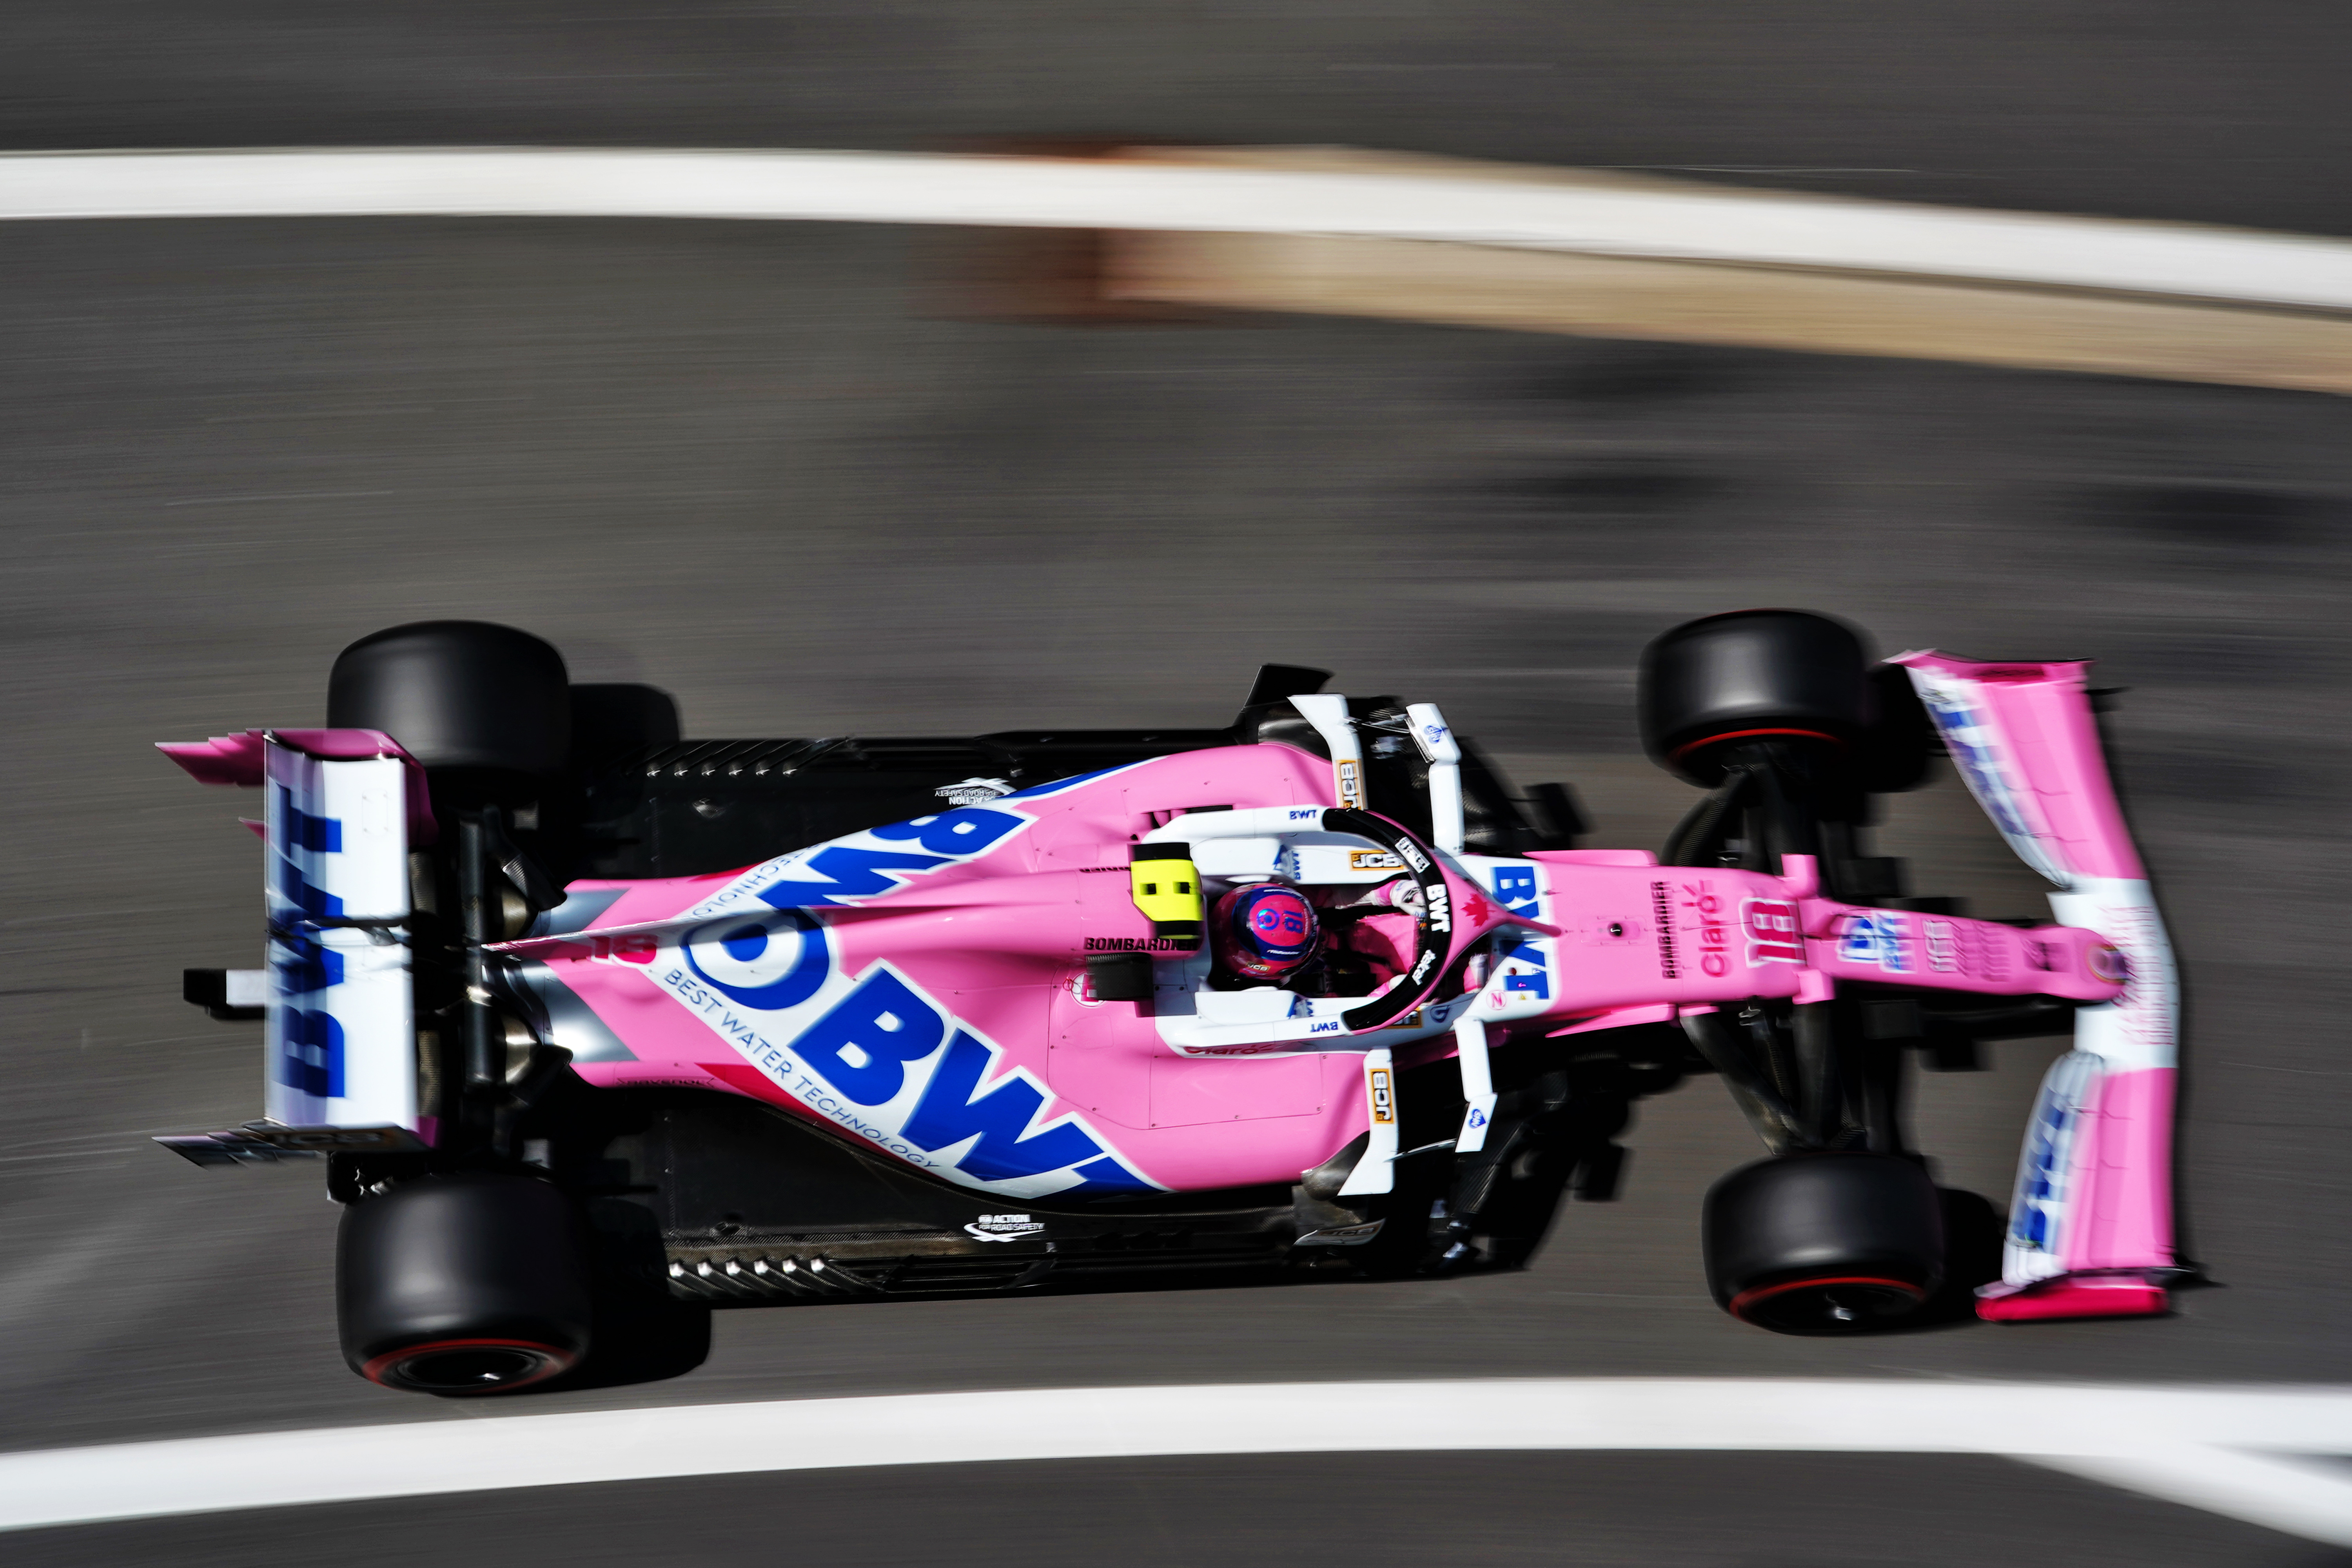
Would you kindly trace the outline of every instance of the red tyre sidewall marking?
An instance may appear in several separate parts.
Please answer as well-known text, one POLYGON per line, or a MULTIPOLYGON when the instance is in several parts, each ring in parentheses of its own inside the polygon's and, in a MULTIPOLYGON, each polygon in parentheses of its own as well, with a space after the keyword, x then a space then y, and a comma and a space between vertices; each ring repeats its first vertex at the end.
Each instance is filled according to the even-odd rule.
POLYGON ((1739 731, 1707 736, 1676 748, 1669 754, 1669 761, 1677 762, 1695 751, 1724 742, 1749 738, 1774 737, 1792 737, 1820 739, 1843 749, 1845 743, 1836 735, 1813 730, 1787 728, 1764 728, 1739 731))
POLYGON ((1881 1277, 1854 1276, 1803 1279, 1750 1289, 1735 1296, 1727 1309, 1732 1315, 1745 1321, 1748 1309, 1795 1290, 1841 1286, 1866 1286, 1891 1289, 1911 1297, 1915 1305, 1926 1300, 1928 1292, 1913 1282, 1881 1277))
POLYGON ((501 1390, 524 1387, 567 1371, 574 1364, 578 1357, 541 1342, 504 1339, 459 1339, 406 1347, 372 1358, 362 1367, 362 1373, 369 1381, 406 1392, 415 1391, 410 1385, 388 1382, 383 1374, 394 1364, 426 1354, 463 1349, 507 1349, 536 1353, 549 1358, 549 1363, 541 1371, 515 1382, 499 1385, 501 1390))

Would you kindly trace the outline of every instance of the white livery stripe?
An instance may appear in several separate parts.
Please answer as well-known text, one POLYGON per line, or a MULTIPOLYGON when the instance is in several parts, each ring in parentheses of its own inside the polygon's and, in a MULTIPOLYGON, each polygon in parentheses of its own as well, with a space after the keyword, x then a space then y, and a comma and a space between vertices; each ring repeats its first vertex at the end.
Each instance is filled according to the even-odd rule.
POLYGON ((349 216, 475 216, 814 220, 1339 236, 1442 241, 1521 249, 1880 273, 2352 310, 2352 243, 2304 236, 1722 190, 1700 192, 1561 186, 1413 174, 1223 168, 1161 163, 802 151, 362 149, 0 155, 0 219, 349 216))
POLYGON ((549 1486, 825 1468, 1144 1456, 1473 1450, 1591 1450, 1949 1453, 2005 1456, 2338 1545, 2352 1545, 2352 1479, 2296 1456, 2352 1454, 2352 1389, 1736 1380, 1529 1379, 1079 1389, 936 1394, 460 1418, 0 1455, 0 1528, 23 1529, 114 1520, 549 1486))

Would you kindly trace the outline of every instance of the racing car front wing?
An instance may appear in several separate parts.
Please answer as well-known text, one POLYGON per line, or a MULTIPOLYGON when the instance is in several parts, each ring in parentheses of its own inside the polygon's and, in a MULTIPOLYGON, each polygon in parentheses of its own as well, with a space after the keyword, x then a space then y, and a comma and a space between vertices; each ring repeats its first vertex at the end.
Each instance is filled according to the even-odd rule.
POLYGON ((2074 1047, 2048 1069, 2025 1136, 2005 1241, 2002 1280, 1979 1289, 1979 1315, 1992 1321, 2150 1314, 2167 1310, 2167 1282, 2181 1273, 2173 1247, 2171 1148, 2179 1003, 2174 958, 2146 875, 2107 773, 2082 661, 1993 663, 1915 651, 1890 661, 1905 667, 1967 785, 2016 854, 2055 887, 2049 900, 2059 923, 2094 930, 2122 952, 2124 989, 2115 1000, 2077 1010, 2074 1047))

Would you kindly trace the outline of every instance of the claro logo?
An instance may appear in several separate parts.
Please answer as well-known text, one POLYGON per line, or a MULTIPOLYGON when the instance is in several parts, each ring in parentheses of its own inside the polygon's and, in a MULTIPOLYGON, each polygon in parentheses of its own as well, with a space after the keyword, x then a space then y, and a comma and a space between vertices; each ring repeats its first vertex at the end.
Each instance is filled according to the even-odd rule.
MULTIPOLYGON (((1707 878, 1673 883, 1658 879, 1651 884, 1654 920, 1662 976, 1668 979, 1680 979, 1684 968, 1693 963, 1706 978, 1725 978, 1732 968, 1726 901, 1707 878)), ((1795 930, 1792 908, 1768 900, 1748 900, 1754 904, 1790 910, 1790 931, 1795 930)), ((1801 962, 1801 952, 1793 961, 1801 962)))

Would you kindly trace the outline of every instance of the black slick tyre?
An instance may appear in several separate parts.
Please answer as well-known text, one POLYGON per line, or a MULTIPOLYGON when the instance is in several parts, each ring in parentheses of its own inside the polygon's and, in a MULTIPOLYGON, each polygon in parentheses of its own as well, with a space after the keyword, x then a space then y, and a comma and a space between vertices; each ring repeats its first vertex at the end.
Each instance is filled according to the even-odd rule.
POLYGON ((643 684, 582 684, 570 687, 570 764, 575 773, 589 773, 635 752, 678 743, 682 731, 677 700, 662 689, 643 684))
POLYGON ((570 752, 572 699, 563 659, 551 644, 515 628, 482 622, 434 620, 388 628, 352 644, 338 657, 329 678, 328 722, 331 727, 373 729, 388 733, 429 771, 549 777, 562 772, 570 752))
POLYGON ((1870 726, 1857 749, 1856 762, 1861 787, 1874 793, 1896 793, 1916 788, 1925 781, 1930 758, 1942 748, 1930 720, 1906 670, 1895 665, 1879 665, 1871 670, 1868 680, 1872 709, 1870 726))
POLYGON ((1843 1152, 1801 1154, 1762 1161, 1729 1173, 1716 1184, 1704 1201, 1703 1242, 1709 1285, 1717 1301, 1734 1317, 1765 1329, 1794 1335, 1868 1332, 1909 1316, 1936 1294, 1943 1279, 1946 1248, 1942 1196, 1924 1171, 1909 1161, 1885 1154, 1843 1152))
POLYGON ((548 1183, 513 1174, 469 1172, 407 1181, 345 1209, 338 1243, 338 1306, 343 1353, 355 1373, 384 1386, 443 1395, 507 1394, 555 1377, 571 1369, 589 1350, 593 1308, 586 1239, 581 1215, 570 1198, 548 1183))
POLYGON ((1743 742, 1777 742, 1846 753, 1864 742, 1874 707, 1861 640, 1850 627, 1822 616, 1792 610, 1763 609, 1719 615, 1686 624, 1652 641, 1641 658, 1638 710, 1645 749, 1658 764, 1703 788, 1721 782, 1724 752, 1743 742))

